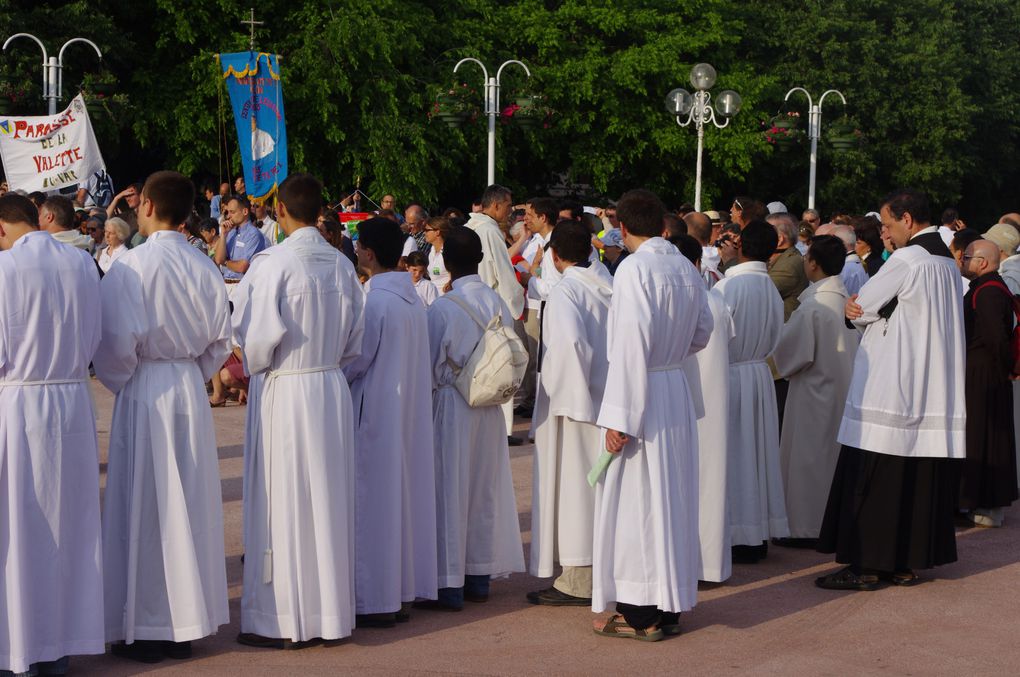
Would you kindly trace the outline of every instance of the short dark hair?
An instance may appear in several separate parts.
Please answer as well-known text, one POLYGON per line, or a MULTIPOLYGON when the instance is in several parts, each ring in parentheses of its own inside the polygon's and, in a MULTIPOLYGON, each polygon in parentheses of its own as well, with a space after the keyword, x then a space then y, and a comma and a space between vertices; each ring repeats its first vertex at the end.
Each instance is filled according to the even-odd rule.
POLYGON ((199 231, 202 232, 219 231, 219 224, 216 219, 210 218, 204 218, 199 225, 199 231))
POLYGON ((560 201, 558 211, 569 211, 571 219, 579 220, 584 212, 583 205, 579 201, 567 199, 560 201))
POLYGON ((180 173, 173 171, 160 171, 152 174, 148 177, 140 193, 153 203, 155 216, 157 220, 177 226, 183 224, 192 210, 195 199, 195 189, 192 181, 180 173))
POLYGON ((555 199, 548 197, 535 198, 529 203, 536 215, 544 217, 549 224, 555 226, 558 220, 559 212, 559 206, 555 199))
POLYGON ((897 219, 901 219, 905 213, 910 213, 913 220, 919 223, 930 223, 931 219, 930 203, 927 195, 921 191, 906 188, 896 190, 887 195, 882 201, 880 207, 887 207, 892 215, 897 219))
POLYGON ((497 202, 512 201, 512 192, 507 188, 498 184, 492 184, 484 190, 480 200, 481 208, 486 208, 497 202))
POLYGON ((974 229, 970 228, 964 228, 954 233, 952 241, 952 247, 957 251, 966 251, 967 247, 975 241, 981 238, 981 234, 974 229))
MULTIPOLYGON (((442 217, 448 219, 452 227, 462 226, 467 222, 468 218, 461 209, 450 207, 443 212, 442 217)), ((445 239, 445 234, 443 236, 445 239)))
POLYGON ((700 242, 689 234, 679 234, 667 239, 678 248, 683 256, 685 256, 691 263, 696 265, 703 255, 703 248, 700 242))
POLYGON ((570 220, 561 220, 555 226, 551 235, 549 245, 560 259, 577 264, 588 260, 591 252, 591 232, 582 222, 570 220))
POLYGON ((0 197, 0 220, 12 223, 29 225, 35 228, 39 228, 38 210, 34 202, 27 197, 13 192, 9 192, 0 197))
POLYGON ((959 219, 959 214, 958 209, 951 207, 945 209, 942 213, 941 218, 941 223, 944 225, 948 225, 953 223, 959 219))
POLYGON ((688 232, 686 222, 675 214, 667 212, 663 217, 663 228, 664 232, 668 238, 674 237, 678 235, 686 235, 688 232))
POLYGON ((460 276, 476 274, 483 257, 482 245, 479 236, 469 228, 461 226, 452 229, 448 237, 444 240, 443 253, 444 264, 448 270, 460 276))
POLYGON ((839 275, 843 270, 847 255, 845 245, 840 238, 834 235, 812 236, 806 256, 819 265, 823 272, 829 276, 839 275))
POLYGON ((663 216, 666 210, 661 200, 651 191, 644 189, 633 189, 623 194, 617 205, 617 214, 622 225, 626 227, 627 231, 639 237, 654 237, 661 236, 663 229, 663 216))
POLYGON ((420 251, 414 251, 406 256, 405 262, 407 267, 428 267, 428 258, 420 251))
POLYGON ((46 197, 42 206, 54 215, 56 224, 62 228, 66 229, 70 229, 74 226, 75 218, 75 212, 73 203, 70 199, 57 195, 46 197))
POLYGON ((862 241, 866 243, 873 254, 879 254, 884 250, 884 245, 881 239, 881 223, 873 217, 867 216, 855 220, 854 227, 856 237, 858 241, 862 241))
POLYGON ((372 250, 382 267, 386 269, 395 269, 399 263, 402 253, 405 236, 397 223, 389 219, 377 216, 360 223, 358 229, 360 247, 372 250))
POLYGON ((316 177, 306 173, 292 174, 280 184, 278 191, 278 199, 286 208, 288 214, 298 222, 306 225, 315 224, 317 220, 323 205, 322 192, 322 184, 316 177))
POLYGON ((222 204, 224 206, 229 205, 230 202, 235 201, 239 204, 242 209, 247 209, 249 213, 248 219, 252 220, 251 203, 247 196, 236 194, 230 194, 222 204))
POLYGON ((778 246, 778 234, 772 225, 762 220, 754 220, 747 224, 741 231, 741 253, 745 258, 756 261, 767 262, 778 246))

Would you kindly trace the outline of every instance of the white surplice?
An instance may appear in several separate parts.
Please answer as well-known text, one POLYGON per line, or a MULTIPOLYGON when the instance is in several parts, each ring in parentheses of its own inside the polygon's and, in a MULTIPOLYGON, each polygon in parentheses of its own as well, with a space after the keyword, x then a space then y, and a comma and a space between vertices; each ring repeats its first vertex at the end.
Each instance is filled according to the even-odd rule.
POLYGON ((364 324, 364 294, 349 259, 326 242, 315 228, 305 227, 255 257, 234 298, 233 326, 248 372, 252 374, 246 425, 244 485, 244 562, 241 632, 300 641, 316 638, 335 639, 350 635, 354 624, 354 418, 349 387, 340 369, 360 354, 364 324))
POLYGON ((437 570, 433 441, 431 368, 428 360, 426 311, 407 272, 388 272, 372 276, 373 283, 365 303, 365 324, 361 356, 342 369, 350 384, 355 422, 355 551, 356 608, 358 614, 393 613, 416 598, 437 599, 437 570))
POLYGON ((0 618, 0 669, 26 673, 31 664, 77 654, 104 653, 102 570, 99 499, 99 464, 94 410, 88 387, 88 366, 100 338, 99 278, 92 258, 84 251, 60 243, 45 232, 29 232, 17 240, 9 251, 0 253, 0 407, 0 485, 4 527, 0 533, 0 548, 4 563, 0 591, 4 612, 0 618))
POLYGON ((600 408, 607 375, 606 331, 613 279, 602 263, 595 263, 586 268, 572 266, 566 269, 546 300, 542 337, 542 372, 534 409, 535 441, 532 493, 532 537, 530 568, 532 575, 543 578, 552 576, 555 561, 564 566, 590 566, 592 562, 592 544, 595 492, 587 483, 587 474, 605 448, 603 432, 595 423, 600 408))
POLYGON ((841 445, 836 440, 850 382, 854 359, 859 341, 859 332, 846 326, 843 312, 849 294, 838 275, 812 283, 799 297, 800 304, 784 327, 773 357, 778 374, 790 381, 780 447, 780 454, 790 534, 792 538, 818 538, 841 445))
POLYGON ((505 326, 512 326, 513 318, 499 296, 475 274, 454 280, 451 291, 435 302, 427 311, 429 344, 434 389, 433 411, 438 559, 438 584, 441 589, 463 587, 465 574, 498 576, 524 571, 523 551, 510 466, 504 419, 500 406, 470 407, 453 384, 458 370, 466 363, 482 335, 482 330, 450 296, 454 295, 465 302, 480 319, 501 316, 505 326))
MULTIPOLYGON (((1013 255, 1000 262, 999 272, 1011 293, 1015 295, 1020 294, 1020 255, 1013 255)), ((1013 381, 1014 432, 1016 448, 1020 454, 1020 381, 1013 381)), ((1018 485, 1020 485, 1020 461, 1017 465, 1018 485)))
MULTIPOLYGON (((934 255, 916 244, 896 249, 875 276, 863 287, 857 301, 864 314, 853 323, 865 331, 855 360, 853 374, 838 436, 839 443, 878 453, 914 458, 965 458, 965 343, 960 275, 953 258, 934 255), (927 359, 901 353, 895 346, 923 346, 927 359), (894 297, 899 301, 887 320, 878 314, 894 297), (929 369, 934 363, 945 368, 929 369)), ((932 228, 914 236, 937 232, 932 228)))
POLYGON ((699 567, 698 518, 698 437, 693 403, 682 364, 687 357, 707 345, 713 325, 704 282, 694 265, 661 237, 645 240, 616 270, 607 341, 609 369, 597 425, 619 431, 630 437, 626 445, 616 456, 597 485, 594 533, 592 609, 600 613, 612 602, 655 606, 666 612, 683 612, 696 604, 699 567))
POLYGON ((766 263, 750 261, 730 267, 725 276, 714 288, 723 296, 732 319, 735 333, 729 344, 729 412, 727 486, 732 544, 758 546, 772 538, 788 536, 788 528, 779 455, 778 413, 773 378, 766 361, 777 345, 784 322, 783 301, 768 275, 766 263))
POLYGON ((707 298, 713 321, 713 330, 706 347, 684 361, 684 367, 695 408, 699 446, 699 538, 701 558, 699 581, 722 582, 730 578, 732 567, 731 547, 727 500, 727 447, 729 422, 729 344, 734 335, 733 322, 722 296, 716 291, 709 291, 707 298))
POLYGON ((189 244, 183 233, 160 230, 115 262, 101 282, 103 327, 101 343, 93 362, 97 376, 116 396, 112 421, 103 521, 107 641, 162 640, 181 642, 205 637, 229 621, 225 568, 221 489, 215 435, 205 385, 229 354, 229 312, 221 275, 211 260, 189 244))

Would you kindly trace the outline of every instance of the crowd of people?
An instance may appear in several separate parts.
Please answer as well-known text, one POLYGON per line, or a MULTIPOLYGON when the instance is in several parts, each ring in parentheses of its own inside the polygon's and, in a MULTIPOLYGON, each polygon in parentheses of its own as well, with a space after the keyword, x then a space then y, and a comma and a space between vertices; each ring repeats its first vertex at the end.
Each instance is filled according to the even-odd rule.
POLYGON ((726 212, 668 211, 655 194, 636 188, 602 209, 541 196, 517 203, 506 187, 490 185, 467 213, 453 207, 435 216, 417 202, 398 212, 390 194, 355 231, 324 205, 322 186, 314 176, 295 174, 280 184, 275 207, 247 199, 242 179, 198 195, 187 177, 163 170, 96 206, 87 185, 76 197, 0 195, 0 416, 8 529, 0 535, 6 559, 0 674, 63 674, 72 654, 111 653, 144 663, 191 656, 191 644, 229 622, 214 408, 233 398, 245 404, 241 644, 291 649, 349 637, 356 627, 387 628, 409 620, 413 610, 454 612, 489 599, 492 579, 526 571, 549 582, 526 596, 532 604, 592 608, 596 634, 652 642, 680 632, 680 615, 696 606, 698 581, 725 582, 735 564, 753 564, 768 556, 769 546, 816 548, 846 566, 815 580, 822 589, 862 591, 917 584, 920 570, 956 561, 955 526, 997 527, 1018 492, 1014 383, 1019 373, 1020 214, 1006 214, 982 236, 950 210, 934 225, 925 194, 897 189, 864 216, 790 214, 784 205, 738 196, 726 212), (525 562, 510 467, 514 414, 529 421, 534 450, 530 563, 525 562), (90 372, 115 395, 103 511, 90 372))

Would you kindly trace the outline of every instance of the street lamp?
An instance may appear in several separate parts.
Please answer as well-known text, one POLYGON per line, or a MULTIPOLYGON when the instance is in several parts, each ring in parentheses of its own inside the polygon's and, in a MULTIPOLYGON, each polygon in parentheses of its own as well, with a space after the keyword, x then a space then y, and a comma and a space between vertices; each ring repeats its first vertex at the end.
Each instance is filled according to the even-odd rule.
POLYGON ((811 142, 810 155, 808 209, 815 209, 817 150, 818 139, 820 138, 821 110, 824 99, 830 94, 837 94, 845 108, 846 102, 844 95, 837 90, 831 89, 824 92, 815 106, 811 96, 807 90, 801 87, 793 87, 786 95, 784 102, 788 100, 792 94, 799 91, 807 97, 809 105, 808 128, 808 135, 811 142))
POLYGON ((727 126, 731 118, 739 112, 741 105, 741 97, 733 90, 724 90, 719 94, 714 107, 711 103, 711 95, 708 90, 716 83, 716 70, 708 63, 700 63, 691 68, 690 81, 696 91, 693 95, 684 89, 678 88, 671 91, 666 98, 666 108, 669 113, 676 116, 676 121, 680 126, 685 127, 694 122, 697 130, 697 148, 695 198, 695 211, 701 211, 701 184, 704 126, 710 122, 720 129, 727 126), (722 117, 724 121, 720 124, 716 116, 722 117), (685 115, 687 120, 681 120, 685 115))
POLYGON ((485 89, 484 111, 488 118, 488 150, 487 185, 495 184, 495 141, 496 119, 499 114, 499 91, 501 74, 504 68, 511 64, 519 65, 530 78, 530 71, 525 64, 516 60, 509 60, 503 63, 498 69, 495 77, 490 78, 484 65, 480 60, 473 58, 463 58, 453 68, 454 74, 466 62, 474 62, 482 69, 485 89))
POLYGON ((42 67, 43 98, 48 99, 48 115, 55 115, 57 111, 57 103, 62 97, 62 81, 63 59, 64 53, 68 46, 77 42, 82 42, 91 46, 101 61, 102 54, 98 46, 93 42, 85 38, 73 38, 64 43, 57 57, 48 56, 47 51, 42 41, 33 35, 26 33, 19 33, 11 36, 4 43, 2 48, 5 52, 11 42, 20 37, 30 38, 41 48, 43 54, 42 67))

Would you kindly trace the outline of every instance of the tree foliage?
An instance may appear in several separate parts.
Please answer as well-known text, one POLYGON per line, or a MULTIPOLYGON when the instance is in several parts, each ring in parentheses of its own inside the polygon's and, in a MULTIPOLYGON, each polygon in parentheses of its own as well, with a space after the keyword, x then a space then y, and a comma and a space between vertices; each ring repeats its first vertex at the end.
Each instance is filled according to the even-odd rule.
MULTIPOLYGON (((479 57, 492 72, 506 59, 521 59, 531 68, 531 79, 511 67, 503 71, 501 101, 509 102, 516 93, 540 93, 556 112, 551 127, 526 130, 512 124, 498 127, 497 177, 520 193, 542 193, 563 174, 598 195, 615 196, 631 186, 649 186, 673 203, 692 199, 696 131, 678 126, 663 107, 664 95, 675 86, 687 87, 690 66, 706 60, 720 72, 714 93, 730 87, 742 94, 744 108, 725 130, 705 129, 704 203, 722 206, 735 193, 748 193, 805 207, 809 153, 778 153, 763 138, 762 125, 783 108, 807 113, 806 100, 795 94, 785 105, 782 98, 792 86, 804 86, 815 97, 833 87, 847 96, 846 111, 833 96, 824 101, 823 129, 845 111, 858 122, 866 139, 858 149, 836 156, 825 143, 820 146, 818 203, 825 212, 869 209, 890 188, 909 184, 930 191, 938 205, 956 204, 981 228, 1003 211, 1016 209, 1020 136, 1020 4, 1006 0, 675 0, 451 0, 441 3, 424 0, 264 0, 258 8, 257 48, 281 54, 292 168, 321 175, 334 199, 360 183, 371 196, 391 191, 405 202, 464 203, 480 190, 485 174, 485 120, 455 130, 427 116, 441 90, 462 81, 482 92, 481 72, 471 63, 454 75, 453 66, 462 57, 479 57)), ((44 5, 0 0, 0 30, 38 34, 54 53, 68 37, 87 36, 103 47, 105 67, 118 76, 129 103, 98 132, 109 163, 122 184, 160 166, 176 168, 200 179, 236 174, 240 165, 228 104, 213 55, 248 49, 246 10, 231 0, 54 1, 44 5)), ((38 49, 25 41, 3 54, 3 69, 39 86, 38 49)), ((64 91, 71 89, 96 63, 80 46, 69 49, 64 91)))

